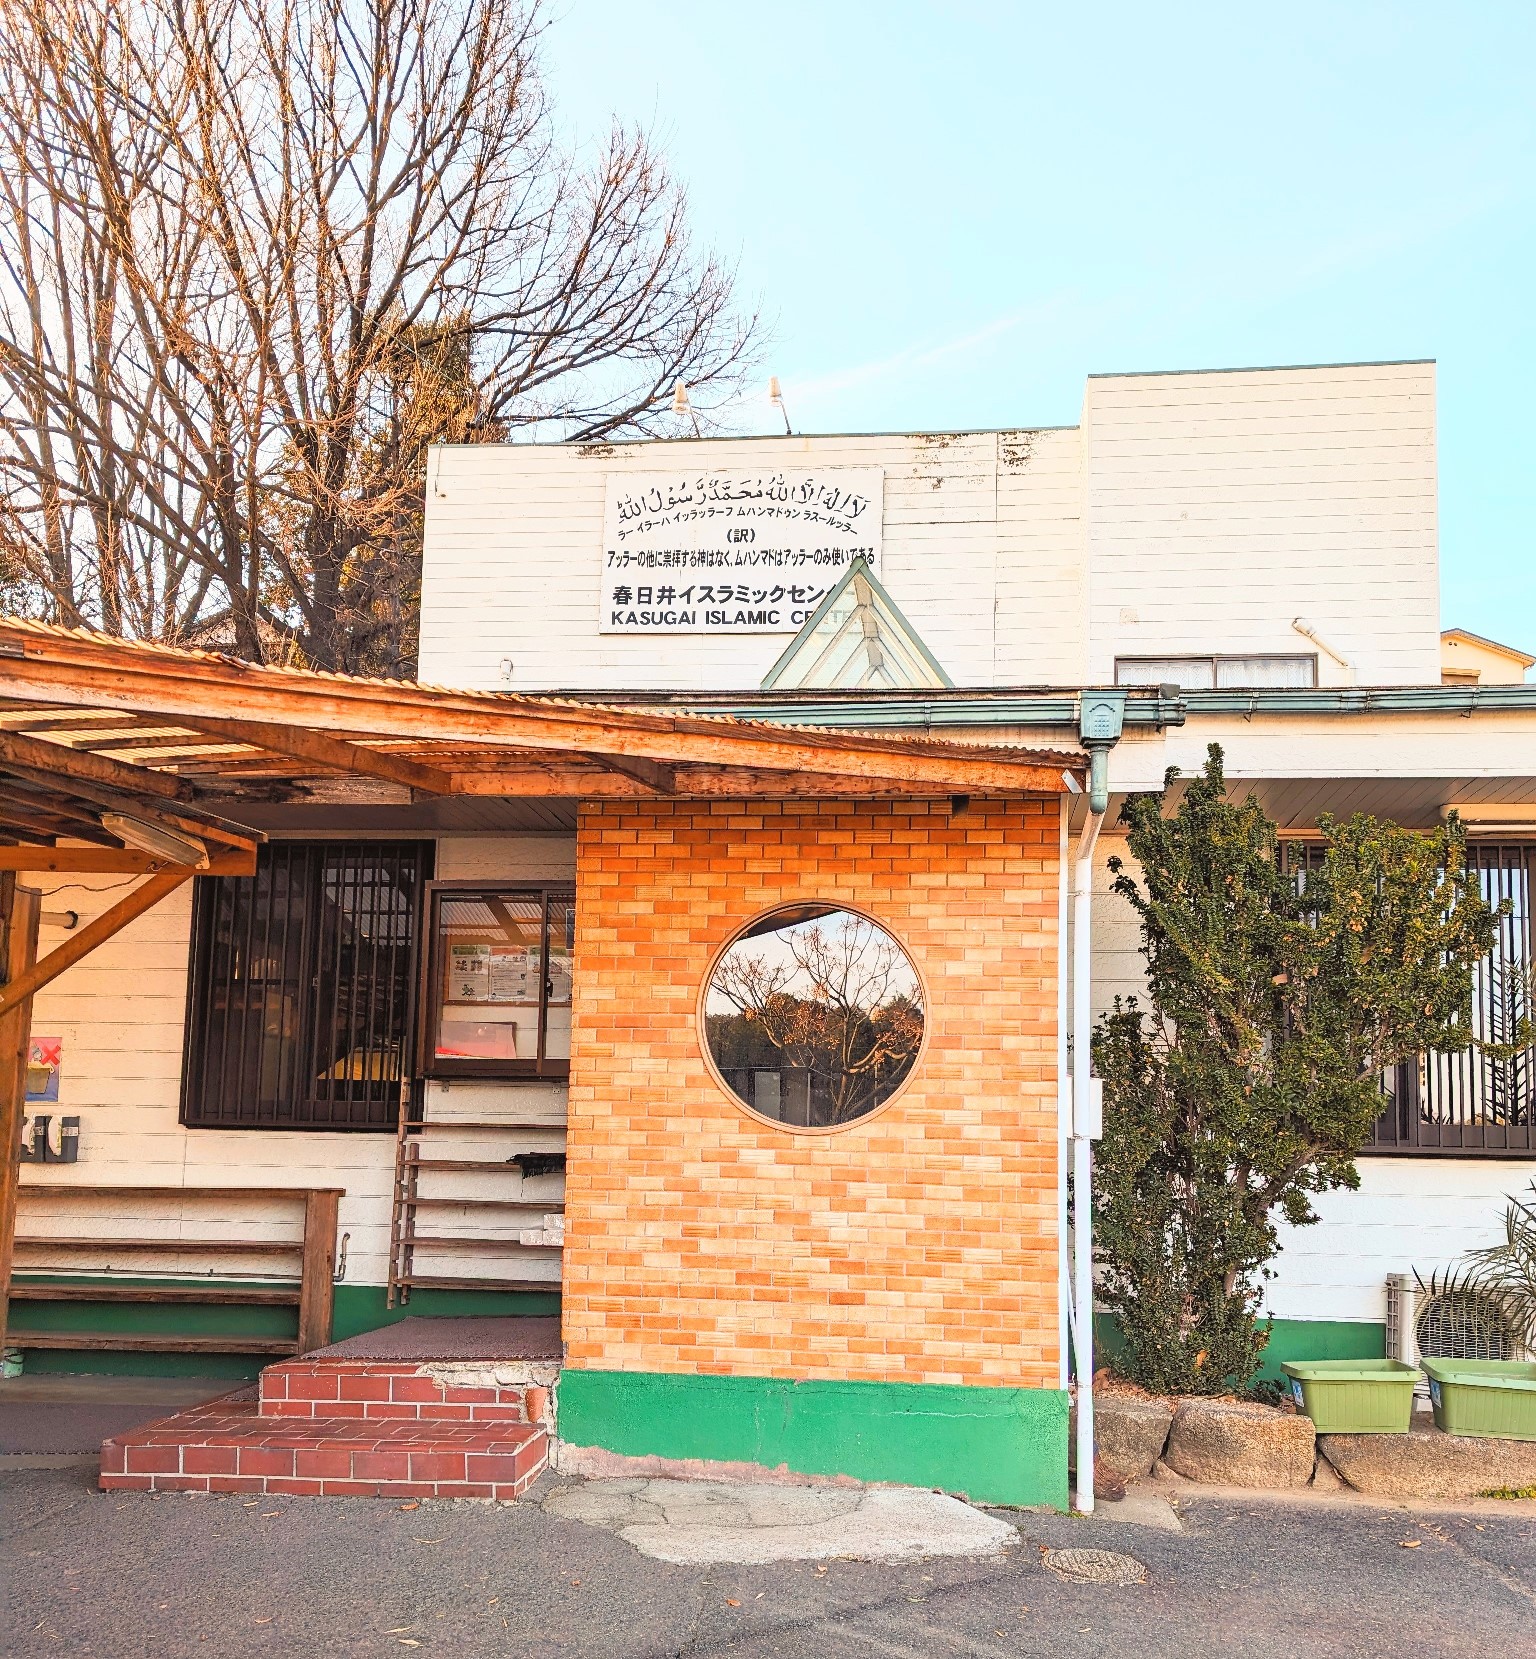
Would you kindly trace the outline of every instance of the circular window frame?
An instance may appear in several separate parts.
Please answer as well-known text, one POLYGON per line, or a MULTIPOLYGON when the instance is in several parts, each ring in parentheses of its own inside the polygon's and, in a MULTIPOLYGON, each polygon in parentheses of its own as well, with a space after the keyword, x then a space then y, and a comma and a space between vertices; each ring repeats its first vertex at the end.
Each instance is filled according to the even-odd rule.
POLYGON ((810 896, 779 901, 737 922, 723 942, 711 953, 695 1003, 695 1036, 702 1060, 714 1084, 736 1110, 752 1123, 789 1135, 821 1138, 846 1134, 876 1121, 905 1097, 926 1057, 932 1030, 932 1002, 928 981, 917 954, 899 931, 864 907, 838 897, 810 896), (755 923, 803 904, 822 904, 860 917, 889 936, 900 947, 918 982, 923 1004, 923 1034, 907 1075, 889 1097, 867 1113, 840 1125, 793 1125, 759 1114, 728 1084, 716 1062, 709 1043, 706 1010, 711 984, 720 961, 755 923))

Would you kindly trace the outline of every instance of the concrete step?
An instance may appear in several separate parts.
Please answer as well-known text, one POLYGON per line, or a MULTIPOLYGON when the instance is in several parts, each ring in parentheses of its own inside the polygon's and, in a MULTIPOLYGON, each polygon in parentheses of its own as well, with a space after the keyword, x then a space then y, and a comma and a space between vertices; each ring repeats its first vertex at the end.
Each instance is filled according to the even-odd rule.
POLYGON ((443 1497, 509 1500, 520 1497, 548 1463, 548 1433, 540 1424, 397 1418, 370 1421, 352 1418, 262 1416, 255 1389, 222 1398, 103 1442, 100 1481, 102 1489, 123 1490, 412 1498, 443 1497))

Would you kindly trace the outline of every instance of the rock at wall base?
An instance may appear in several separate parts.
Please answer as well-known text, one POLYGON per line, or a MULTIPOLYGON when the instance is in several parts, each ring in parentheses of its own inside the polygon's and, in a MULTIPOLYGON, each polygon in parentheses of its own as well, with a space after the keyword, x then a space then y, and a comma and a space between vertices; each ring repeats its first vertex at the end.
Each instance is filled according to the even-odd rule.
MULTIPOLYGON (((1094 1394, 1094 1437, 1097 1467, 1110 1472, 1122 1481, 1144 1477, 1151 1472, 1165 1445, 1173 1415, 1171 1407, 1161 1401, 1129 1395, 1094 1394)), ((1069 1446, 1075 1467, 1076 1415, 1075 1406, 1071 1415, 1069 1446)))
POLYGON ((1306 1486, 1314 1476, 1316 1439, 1311 1419, 1265 1406, 1241 1402, 1186 1398, 1174 1413, 1164 1461, 1176 1472, 1198 1483, 1239 1487, 1283 1489, 1306 1486))
POLYGON ((1314 1492, 1341 1492, 1349 1490, 1348 1485, 1330 1463, 1326 1457, 1319 1451, 1312 1480, 1310 1484, 1314 1492))
POLYGON ((1522 1488, 1536 1485, 1536 1443, 1446 1434, 1427 1426, 1402 1434, 1336 1434, 1320 1436, 1317 1447, 1349 1485, 1369 1495, 1398 1498, 1470 1498, 1499 1487, 1522 1488))

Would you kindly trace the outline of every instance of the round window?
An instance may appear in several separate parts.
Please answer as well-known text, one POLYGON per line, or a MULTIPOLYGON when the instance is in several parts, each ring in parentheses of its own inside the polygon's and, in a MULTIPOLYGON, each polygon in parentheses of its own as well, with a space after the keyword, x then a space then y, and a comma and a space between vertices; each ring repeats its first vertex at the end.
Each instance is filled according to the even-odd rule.
POLYGON ((762 1117, 793 1128, 828 1129, 851 1123, 889 1101, 910 1074, 924 1037, 923 989, 911 960, 896 939, 868 916, 834 905, 809 903, 776 909, 747 926, 717 958, 705 992, 703 1014, 707 1049, 722 1080, 743 1104, 762 1117))

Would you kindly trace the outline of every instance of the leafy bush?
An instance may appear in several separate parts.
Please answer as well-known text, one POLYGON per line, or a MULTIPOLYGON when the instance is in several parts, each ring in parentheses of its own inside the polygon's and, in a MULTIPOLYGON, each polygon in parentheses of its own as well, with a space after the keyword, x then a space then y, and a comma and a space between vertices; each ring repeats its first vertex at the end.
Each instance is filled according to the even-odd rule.
POLYGON ((1105 1127, 1094 1170, 1099 1297, 1118 1317, 1126 1348, 1117 1364, 1131 1380, 1158 1392, 1213 1393, 1250 1386, 1269 1336, 1258 1314, 1281 1222, 1313 1223, 1312 1194, 1359 1184, 1353 1161, 1382 1108, 1381 1079, 1387 1068, 1423 1050, 1457 1051, 1471 1041, 1472 974, 1494 941, 1495 919, 1466 863, 1464 833, 1455 819, 1423 835, 1361 814, 1342 822, 1321 818, 1322 855, 1306 873, 1286 868, 1275 825, 1253 799, 1228 800, 1220 747, 1212 744, 1204 769, 1165 818, 1165 795, 1132 796, 1123 814, 1140 881, 1111 859, 1116 888, 1139 915, 1150 1005, 1119 999, 1092 1034, 1093 1061, 1105 1085, 1105 1127))

